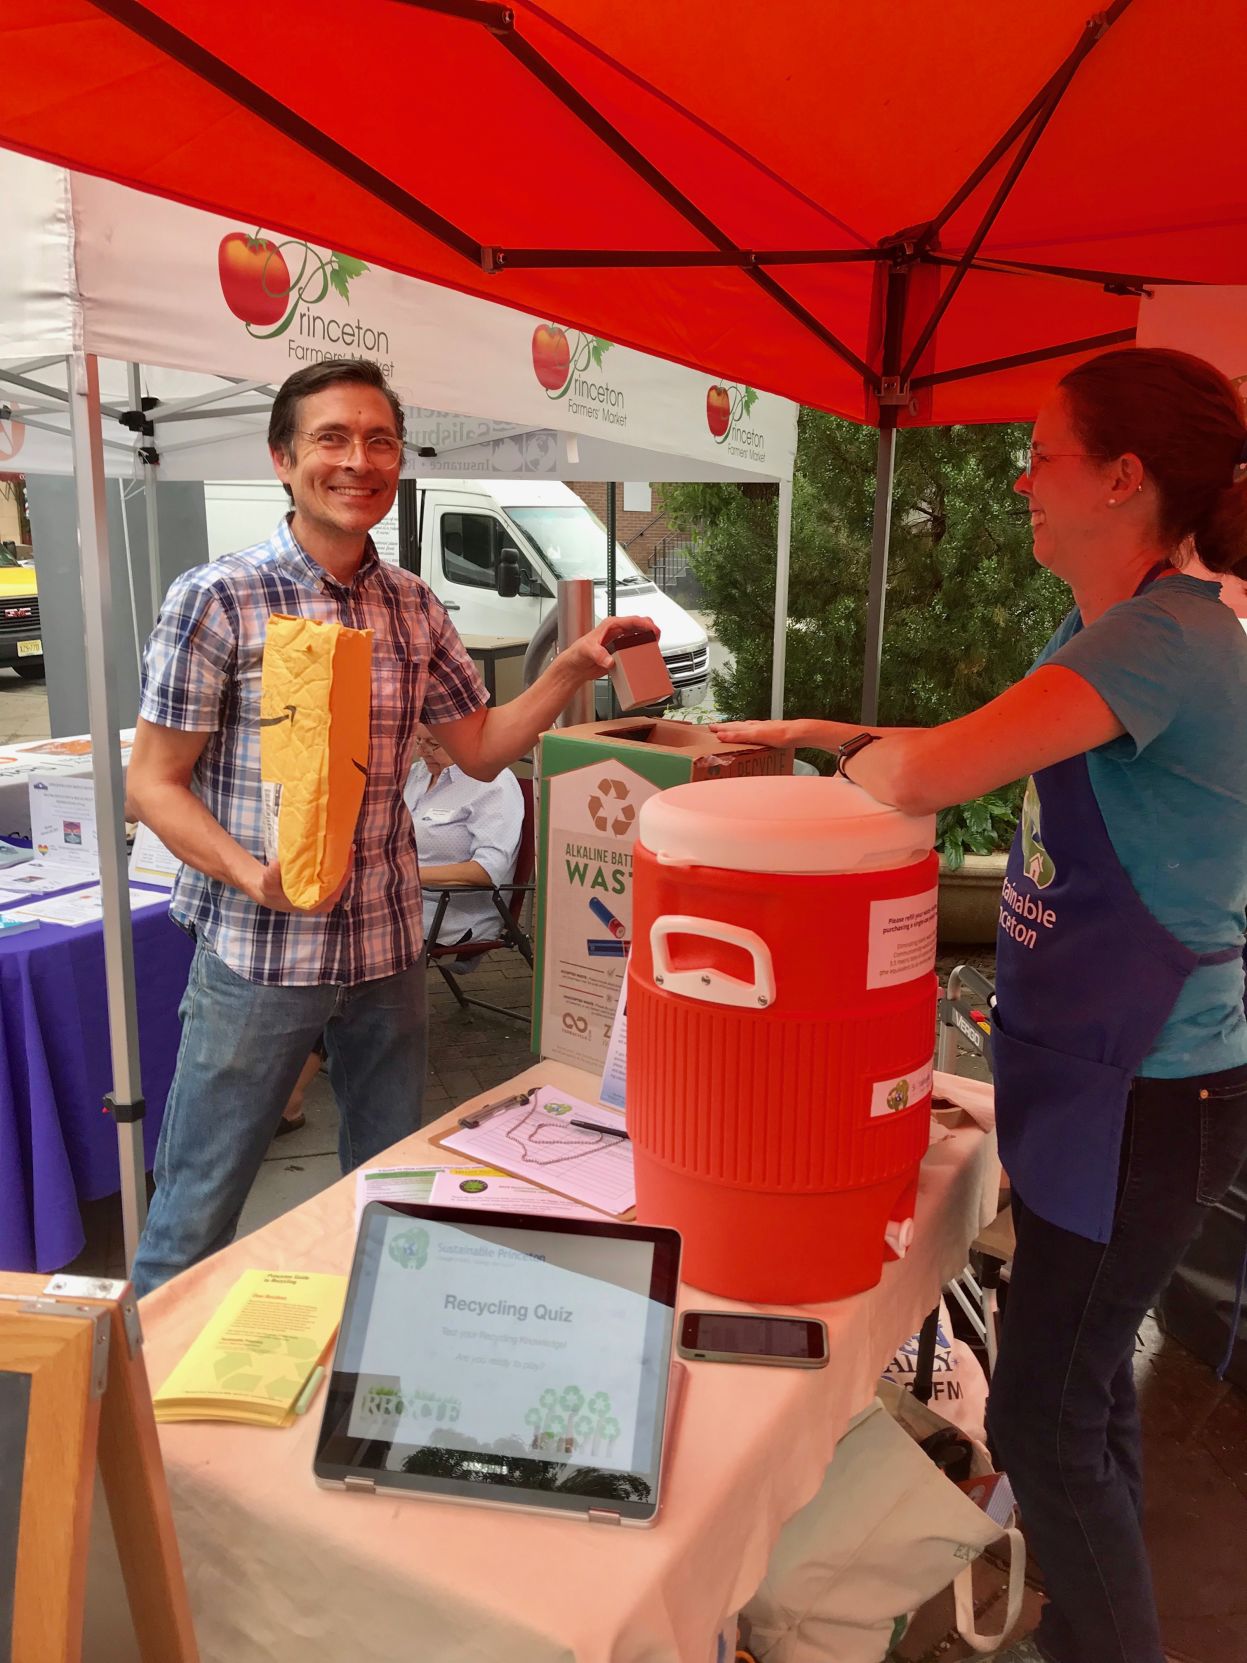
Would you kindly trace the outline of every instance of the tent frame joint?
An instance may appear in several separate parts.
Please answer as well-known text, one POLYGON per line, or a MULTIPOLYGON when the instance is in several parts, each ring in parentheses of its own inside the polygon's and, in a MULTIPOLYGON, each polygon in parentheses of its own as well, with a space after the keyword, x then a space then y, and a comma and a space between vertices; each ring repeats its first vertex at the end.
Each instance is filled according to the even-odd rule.
POLYGON ((905 408, 909 406, 913 397, 909 382, 903 380, 898 376, 885 376, 881 377, 881 383, 877 398, 878 405, 882 408, 905 408))
POLYGON ((141 1095, 130 1101, 121 1101, 112 1093, 107 1093, 103 1101, 105 1111, 119 1124, 131 1124, 144 1120, 146 1112, 146 1100, 141 1095))
POLYGON ((155 425, 148 412, 158 407, 161 401, 156 397, 147 395, 140 398, 140 408, 120 411, 117 416, 118 423, 130 432, 149 438, 155 438, 155 425))

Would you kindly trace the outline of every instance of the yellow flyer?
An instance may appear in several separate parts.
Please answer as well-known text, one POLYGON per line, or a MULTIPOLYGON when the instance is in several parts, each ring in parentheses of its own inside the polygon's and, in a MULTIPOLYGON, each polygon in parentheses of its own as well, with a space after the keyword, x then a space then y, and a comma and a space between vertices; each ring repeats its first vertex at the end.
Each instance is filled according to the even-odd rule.
POLYGON ((221 1419, 268 1426, 287 1423, 306 1384, 328 1350, 341 1318, 347 1279, 340 1275, 252 1270, 244 1273, 192 1346, 153 1398, 157 1421, 221 1419))

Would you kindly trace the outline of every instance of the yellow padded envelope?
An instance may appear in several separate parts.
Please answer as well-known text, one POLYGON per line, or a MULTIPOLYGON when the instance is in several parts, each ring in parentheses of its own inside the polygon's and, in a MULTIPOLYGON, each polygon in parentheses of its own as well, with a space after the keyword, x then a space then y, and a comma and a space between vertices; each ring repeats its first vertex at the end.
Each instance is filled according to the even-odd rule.
POLYGON ((333 892, 345 874, 366 783, 369 748, 372 632, 300 617, 273 615, 268 619, 262 665, 261 762, 265 855, 280 862, 284 890, 295 907, 312 908, 333 892))

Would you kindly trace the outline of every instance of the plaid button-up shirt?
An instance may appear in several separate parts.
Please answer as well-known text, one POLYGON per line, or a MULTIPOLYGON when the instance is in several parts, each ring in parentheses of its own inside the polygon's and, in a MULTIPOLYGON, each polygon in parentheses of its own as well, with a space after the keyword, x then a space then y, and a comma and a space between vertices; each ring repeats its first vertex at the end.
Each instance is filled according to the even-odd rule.
POLYGON ((379 562, 370 539, 363 562, 350 585, 340 584, 301 549, 284 520, 269 541, 180 575, 169 589, 145 653, 141 714, 148 722, 171 729, 212 732, 192 776, 192 788, 216 820, 248 851, 263 860, 259 726, 262 658, 268 616, 280 613, 373 630, 370 750, 367 782, 357 826, 354 877, 341 902, 324 916, 281 912, 259 906, 236 888, 182 865, 174 886, 170 913, 243 978, 270 985, 354 984, 396 973, 417 963, 422 947, 421 899, 414 831, 403 797, 419 720, 435 724, 467 717, 486 703, 485 689, 442 605, 418 576, 379 562))

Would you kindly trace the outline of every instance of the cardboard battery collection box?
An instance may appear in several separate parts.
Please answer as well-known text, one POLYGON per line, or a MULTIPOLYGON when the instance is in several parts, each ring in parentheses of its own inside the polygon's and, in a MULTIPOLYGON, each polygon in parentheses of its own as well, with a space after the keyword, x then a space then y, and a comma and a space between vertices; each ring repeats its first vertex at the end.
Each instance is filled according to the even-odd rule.
POLYGON ((596 1072, 602 1068, 625 971, 631 931, 632 851, 641 804, 656 791, 693 781, 792 772, 794 751, 720 741, 705 726, 636 716, 549 731, 541 737, 539 759, 539 848, 537 872, 533 1048, 538 1054, 596 1072))

